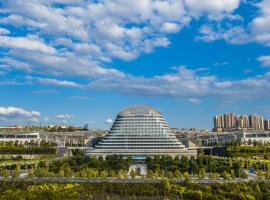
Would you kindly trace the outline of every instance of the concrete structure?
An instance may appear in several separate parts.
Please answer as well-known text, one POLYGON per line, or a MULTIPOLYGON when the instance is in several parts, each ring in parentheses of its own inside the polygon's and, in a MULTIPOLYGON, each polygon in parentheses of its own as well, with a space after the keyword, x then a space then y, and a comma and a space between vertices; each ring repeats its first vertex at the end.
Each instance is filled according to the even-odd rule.
POLYGON ((108 131, 103 129, 97 129, 93 130, 84 131, 64 132, 40 132, 40 138, 48 142, 53 142, 57 144, 57 146, 79 147, 91 147, 94 139, 103 137, 108 134, 108 131))
POLYGON ((174 135, 160 112, 153 108, 144 105, 140 105, 127 108, 118 114, 107 136, 98 143, 93 150, 86 150, 84 155, 93 156, 104 156, 114 154, 119 154, 125 156, 130 156, 136 159, 143 159, 148 156, 161 155, 169 155, 173 157, 178 156, 182 156, 184 155, 189 157, 198 155, 197 154, 196 150, 188 150, 174 135))
POLYGON ((13 133, 7 132, 0 132, 0 142, 7 142, 11 141, 15 142, 16 141, 21 142, 40 141, 40 134, 38 132, 32 133, 23 133, 19 132, 17 133, 11 132, 13 133))

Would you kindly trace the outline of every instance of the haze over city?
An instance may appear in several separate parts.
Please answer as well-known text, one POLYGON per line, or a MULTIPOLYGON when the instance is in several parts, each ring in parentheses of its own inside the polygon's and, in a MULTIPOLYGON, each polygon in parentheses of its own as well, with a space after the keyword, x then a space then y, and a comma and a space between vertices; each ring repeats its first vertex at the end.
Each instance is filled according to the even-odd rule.
POLYGON ((129 105, 144 104, 153 106, 162 112, 171 127, 176 127, 209 129, 213 127, 213 116, 220 113, 233 112, 240 114, 249 114, 256 113, 270 119, 269 93, 270 39, 269 0, 259 1, 221 0, 217 1, 173 0, 160 1, 140 0, 87 1, 51 0, 0 0, 0 125, 27 123, 45 124, 62 123, 81 125, 88 123, 90 127, 109 128, 118 112, 129 105))

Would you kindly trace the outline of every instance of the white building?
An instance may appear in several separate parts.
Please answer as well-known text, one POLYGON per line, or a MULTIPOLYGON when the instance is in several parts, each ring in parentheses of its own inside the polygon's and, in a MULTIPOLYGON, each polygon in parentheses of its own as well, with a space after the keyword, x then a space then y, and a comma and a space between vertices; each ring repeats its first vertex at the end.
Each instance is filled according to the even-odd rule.
POLYGON ((30 133, 22 133, 18 132, 14 133, 10 132, 0 132, 0 142, 7 142, 11 141, 16 142, 14 141, 23 142, 29 141, 27 142, 34 141, 40 141, 40 136, 38 132, 30 133))
POLYGON ((143 159, 148 156, 161 155, 169 155, 173 157, 186 155, 185 156, 189 157, 198 155, 197 154, 196 150, 188 150, 175 136, 160 112, 157 110, 148 106, 142 105, 128 107, 118 114, 108 134, 103 140, 96 145, 95 149, 86 151, 85 154, 91 156, 104 156, 112 154, 119 154, 125 156, 130 156, 135 159, 143 159))

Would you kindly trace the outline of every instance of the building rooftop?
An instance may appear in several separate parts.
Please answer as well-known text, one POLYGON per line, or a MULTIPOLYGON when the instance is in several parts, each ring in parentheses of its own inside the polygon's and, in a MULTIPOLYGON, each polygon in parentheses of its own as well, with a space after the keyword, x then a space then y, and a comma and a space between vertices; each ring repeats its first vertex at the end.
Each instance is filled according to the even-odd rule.
POLYGON ((132 106, 125 109, 118 114, 118 117, 129 116, 135 116, 144 115, 159 116, 162 114, 157 110, 149 106, 145 105, 135 105, 137 106, 132 106))

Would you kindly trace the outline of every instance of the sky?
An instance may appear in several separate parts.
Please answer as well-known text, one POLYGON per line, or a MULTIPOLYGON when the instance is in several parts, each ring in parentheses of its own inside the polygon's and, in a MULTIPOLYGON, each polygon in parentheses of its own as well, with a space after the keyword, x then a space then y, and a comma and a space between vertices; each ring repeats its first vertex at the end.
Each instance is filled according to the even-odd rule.
POLYGON ((70 124, 82 126, 88 122, 89 127, 109 128, 118 112, 131 105, 146 104, 160 110, 171 127, 209 129, 213 126, 212 117, 218 113, 233 112, 240 114, 256 113, 270 119, 270 0, 128 0, 0 0, 0 125, 25 124, 70 124))

